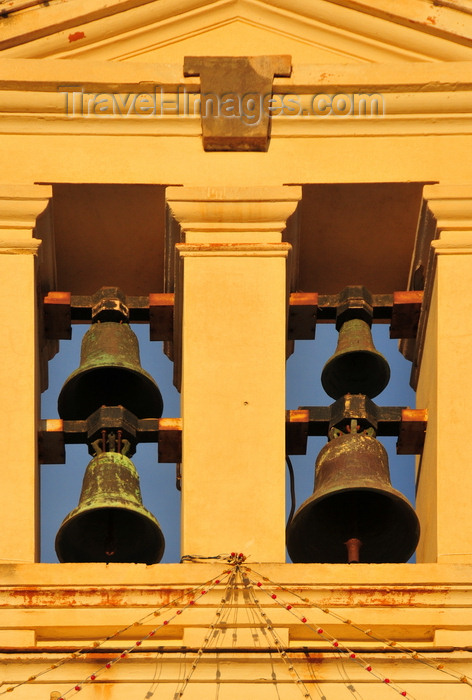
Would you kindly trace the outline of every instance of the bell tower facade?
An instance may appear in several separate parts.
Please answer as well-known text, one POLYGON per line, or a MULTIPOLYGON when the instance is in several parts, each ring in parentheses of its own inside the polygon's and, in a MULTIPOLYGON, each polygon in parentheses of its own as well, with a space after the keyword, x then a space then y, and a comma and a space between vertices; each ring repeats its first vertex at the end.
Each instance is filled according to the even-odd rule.
POLYGON ((388 698, 465 698, 472 684, 470 645, 472 526, 469 504, 469 458, 460 432, 472 386, 469 328, 472 185, 470 109, 472 26, 467 10, 412 0, 399 9, 372 2, 158 2, 64 3, 11 3, 1 11, 0 66, 1 107, 0 255, 3 333, 0 338, 0 404, 5 430, 0 513, 0 692, 26 700, 67 700, 79 693, 87 700, 147 697, 230 700, 248 692, 259 698, 388 698), (66 463, 71 443, 87 444, 90 455, 81 496, 58 530, 56 563, 40 561, 40 463, 66 463), (161 563, 166 532, 144 504, 133 457, 139 442, 157 442, 160 462, 176 464, 182 502, 180 563, 161 563), (320 378, 333 403, 285 407, 285 363, 297 341, 311 341, 316 352, 316 327, 323 322, 337 325, 339 345, 320 378), (371 325, 386 323, 411 367, 417 407, 385 406, 376 398, 388 380, 388 366, 372 342, 371 325), (151 339, 163 341, 182 401, 181 416, 167 415, 155 380, 141 366, 133 331, 134 323, 148 324, 151 339), (74 323, 88 323, 80 361, 58 397, 60 419, 39 415, 40 396, 47 384, 48 362, 66 343, 74 323), (315 490, 286 524, 286 455, 303 454, 312 435, 328 438, 317 460, 315 490), (398 452, 417 455, 415 505, 391 486, 381 437, 398 435, 398 452))

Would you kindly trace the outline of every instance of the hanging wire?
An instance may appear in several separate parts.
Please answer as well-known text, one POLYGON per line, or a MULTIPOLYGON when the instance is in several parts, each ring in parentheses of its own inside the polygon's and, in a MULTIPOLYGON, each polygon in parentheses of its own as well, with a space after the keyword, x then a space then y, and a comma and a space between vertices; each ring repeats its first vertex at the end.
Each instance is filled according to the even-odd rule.
POLYGON ((286 526, 286 533, 290 525, 294 515, 296 506, 295 480, 294 471, 292 463, 290 457, 286 454, 286 462, 288 470, 289 476, 290 491, 291 503, 291 507, 288 518, 286 526))
MULTIPOLYGON (((202 589, 199 588, 199 594, 194 596, 188 603, 165 620, 159 625, 118 655, 115 659, 104 664, 99 667, 82 681, 71 687, 62 694, 58 700, 65 700, 66 697, 74 695, 83 689, 85 685, 93 683, 98 677, 122 660, 126 658, 146 641, 152 637, 165 626, 192 606, 203 596, 218 585, 222 581, 216 578, 211 585, 202 589)), ((185 680, 185 687, 204 651, 206 644, 204 644, 197 653, 197 657, 192 666, 192 670, 185 680)), ((227 589, 233 587, 234 571, 224 572, 231 574, 227 584, 227 589)), ((180 694, 176 693, 175 697, 182 697, 183 691, 180 694)), ((210 625, 208 629, 212 629, 215 625, 210 625)), ((226 595, 221 601, 226 601, 226 595)), ((210 641, 205 638, 205 642, 210 641)))
MULTIPOLYGON (((292 590, 271 580, 245 564, 246 556, 234 552, 229 555, 218 555, 214 557, 189 556, 188 560, 224 559, 233 566, 205 583, 181 594, 161 607, 107 637, 64 657, 44 670, 18 683, 10 685, 0 691, 0 695, 11 692, 21 686, 31 682, 68 662, 76 659, 84 653, 89 653, 133 627, 138 627, 150 618, 159 616, 165 609, 172 607, 184 597, 190 596, 190 600, 160 624, 119 654, 116 658, 104 664, 82 681, 70 688, 61 696, 60 700, 81 690, 84 685, 93 681, 100 675, 141 646, 142 642, 151 638, 161 629, 179 615, 192 606, 204 595, 221 583, 223 578, 229 575, 221 603, 215 614, 216 621, 209 625, 203 644, 198 650, 190 671, 180 684, 180 691, 173 697, 181 698, 205 650, 209 649, 213 637, 215 644, 221 633, 221 615, 229 610, 228 601, 232 602, 240 576, 245 590, 250 594, 263 622, 259 627, 268 631, 274 641, 275 649, 287 665, 295 682, 306 698, 311 698, 304 682, 300 677, 273 626, 255 595, 256 587, 270 597, 271 601, 289 612, 320 638, 328 642, 342 662, 344 657, 352 659, 377 680, 388 685, 401 696, 414 700, 413 696, 381 673, 374 669, 369 660, 342 643, 321 627, 312 624, 305 616, 301 616, 291 604, 278 598, 278 593, 271 592, 271 588, 286 592, 308 606, 314 608, 363 633, 370 638, 380 642, 389 648, 395 648, 409 655, 409 657, 431 668, 436 669, 465 684, 472 686, 472 678, 447 668, 444 664, 430 661, 425 655, 397 642, 379 637, 369 629, 365 629, 331 610, 320 606, 292 590)), ((319 693, 318 680, 313 676, 313 682, 319 693)), ((350 692, 357 692, 353 686, 349 685, 350 692)), ((3 682, 0 686, 7 685, 3 682)))
MULTIPOLYGON (((200 589, 209 589, 219 584, 222 578, 232 573, 231 568, 210 579, 202 585, 195 587, 189 591, 185 591, 180 595, 159 608, 147 614, 103 639, 95 641, 60 659, 43 670, 31 676, 24 680, 14 684, 10 684, 0 691, 0 696, 14 691, 19 687, 32 682, 69 662, 78 659, 82 654, 94 652, 105 643, 118 637, 125 632, 135 627, 141 626, 146 621, 161 615, 163 611, 182 599, 190 595, 191 599, 187 604, 183 606, 181 611, 175 613, 180 615, 183 610, 194 604, 195 600, 205 594, 200 589)), ((158 629, 168 623, 167 621, 153 631, 152 637, 158 629)), ((124 654, 128 655, 128 650, 125 651, 124 654)), ((0 687, 4 685, 4 683, 0 683, 0 687)))
POLYGON ((328 615, 361 632, 371 639, 381 643, 389 648, 394 648, 405 653, 411 658, 429 667, 437 670, 459 681, 472 687, 472 677, 462 673, 454 671, 442 663, 437 663, 431 660, 420 652, 396 641, 384 638, 361 626, 327 608, 322 607, 299 594, 295 591, 274 582, 253 569, 251 569, 252 573, 259 577, 265 582, 277 587, 285 592, 290 594, 311 607, 315 608, 328 615))
POLYGON ((211 642, 211 633, 215 628, 228 601, 228 595, 231 595, 233 590, 237 574, 237 570, 235 566, 227 583, 224 595, 220 601, 220 605, 216 611, 214 621, 209 625, 207 633, 200 648, 198 650, 194 658, 189 672, 179 686, 174 695, 174 700, 177 700, 182 697, 191 679, 204 652, 209 646, 211 642))
MULTIPOLYGON (((255 581, 255 585, 277 605, 282 608, 288 611, 309 629, 316 633, 320 637, 329 643, 335 651, 344 653, 345 657, 353 660, 371 675, 381 682, 384 683, 402 697, 408 697, 412 700, 414 700, 413 696, 406 691, 389 678, 385 676, 374 668, 370 662, 361 655, 337 639, 320 626, 312 624, 305 616, 301 616, 293 607, 291 604, 278 599, 278 595, 265 589, 263 585, 260 581, 255 581)), ((249 566, 244 566, 245 573, 255 573, 249 566)))
MULTIPOLYGON (((244 575, 241 570, 241 575, 244 587, 250 592, 253 601, 262 619, 266 629, 269 633, 275 645, 276 649, 287 667, 289 672, 298 688, 305 699, 313 700, 311 695, 307 687, 292 662, 289 658, 287 653, 279 636, 274 629, 271 621, 261 606, 256 596, 252 582, 249 577, 244 575)), ((240 570, 239 565, 235 565, 239 572, 240 570)))

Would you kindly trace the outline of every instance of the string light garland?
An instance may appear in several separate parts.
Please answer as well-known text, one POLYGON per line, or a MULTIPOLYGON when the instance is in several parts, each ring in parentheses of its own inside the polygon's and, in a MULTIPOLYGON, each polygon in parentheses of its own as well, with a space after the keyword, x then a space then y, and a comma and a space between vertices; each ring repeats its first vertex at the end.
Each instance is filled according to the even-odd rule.
MULTIPOLYGON (((364 657, 347 646, 325 630, 320 626, 312 624, 307 617, 299 615, 292 605, 278 598, 277 594, 269 590, 265 590, 264 585, 256 579, 254 582, 258 589, 266 595, 280 607, 286 610, 308 628, 333 647, 333 649, 356 663, 378 680, 383 683, 396 692, 401 696, 413 700, 415 698, 389 678, 385 676, 374 668, 364 657)), ((247 565, 244 569, 246 573, 254 573, 247 565)))
MULTIPOLYGON (((186 596, 190 596, 192 599, 181 610, 176 612, 174 616, 182 614, 183 610, 193 604, 204 593, 197 594, 202 588, 210 589, 219 584, 224 577, 233 573, 231 568, 210 579, 205 583, 183 593, 159 608, 145 615, 141 618, 118 630, 112 634, 100 640, 96 640, 91 644, 63 657, 43 670, 29 677, 23 681, 11 685, 0 691, 0 696, 12 692, 17 688, 32 682, 71 661, 75 660, 84 654, 94 652, 104 644, 109 641, 115 639, 132 628, 140 626, 152 618, 160 616, 167 608, 169 608, 186 596)), ((152 636, 165 624, 154 629, 152 636)), ((127 655, 128 649, 120 653, 127 655)), ((143 640, 140 640, 137 646, 140 646, 143 640)), ((164 622, 167 626, 168 621, 164 622)))
MULTIPOLYGON (((334 637, 322 627, 314 624, 291 603, 279 596, 282 591, 299 600, 304 606, 313 608, 349 626, 391 649, 398 649, 414 660, 448 675, 455 680, 472 687, 472 677, 448 668, 444 664, 431 661, 424 654, 399 643, 379 636, 328 608, 321 607, 309 599, 261 574, 245 563, 246 555, 233 552, 214 556, 186 555, 182 560, 191 561, 223 560, 232 566, 205 583, 183 592, 164 605, 104 638, 63 657, 42 671, 24 680, 0 690, 0 695, 9 693, 28 683, 33 683, 39 678, 59 667, 97 649, 107 642, 114 639, 134 627, 138 627, 154 617, 158 617, 166 610, 174 607, 185 597, 191 598, 140 639, 136 640, 131 646, 119 652, 116 657, 98 667, 95 671, 63 693, 57 700, 65 700, 83 689, 87 684, 91 684, 107 671, 141 647, 144 642, 154 637, 156 633, 168 625, 221 583, 225 583, 225 592, 215 613, 215 619, 208 627, 208 631, 191 664, 189 673, 180 683, 179 689, 173 697, 178 700, 182 697, 205 651, 209 649, 213 637, 215 644, 222 631, 222 616, 240 583, 250 595, 259 616, 261 629, 266 629, 274 643, 274 648, 287 666, 293 680, 305 698, 312 700, 310 693, 267 615, 255 594, 258 589, 278 606, 288 612, 320 638, 327 642, 341 659, 347 658, 355 662, 376 679, 409 700, 415 700, 413 696, 377 670, 365 657, 334 637)), ((354 693, 358 694, 353 684, 346 686, 354 693)), ((316 676, 313 681, 319 693, 316 676)))
MULTIPOLYGON (((61 695, 57 700, 64 700, 68 697, 71 697, 82 690, 86 685, 94 682, 97 678, 117 664, 142 645, 143 642, 152 637, 160 630, 187 609, 194 605, 197 601, 220 583, 221 579, 217 579, 209 586, 204 588, 187 603, 182 609, 178 610, 161 624, 152 630, 139 640, 122 652, 114 659, 97 668, 93 673, 89 675, 80 682, 70 688, 61 695)), ((229 573, 230 577, 226 587, 232 589, 235 571, 225 572, 229 573)), ((203 653, 204 647, 202 647, 197 653, 198 660, 203 653)), ((198 661, 191 665, 192 669, 188 679, 189 681, 195 666, 198 661)), ((226 603, 226 596, 222 600, 222 604, 226 603)), ((177 693, 175 697, 181 697, 182 692, 180 696, 177 693)))
POLYGON ((455 679, 472 687, 472 677, 449 668, 445 664, 433 662, 420 652, 410 648, 396 641, 381 637, 375 634, 369 629, 367 629, 336 613, 332 609, 321 607, 309 599, 275 582, 251 568, 246 567, 256 576, 267 583, 297 598, 302 602, 330 616, 360 632, 372 639, 383 644, 389 648, 394 648, 405 653, 411 658, 431 668, 439 671, 455 679))
MULTIPOLYGON (((252 583, 248 577, 242 576, 243 585, 251 594, 253 601, 257 608, 260 615, 263 619, 265 626, 273 640, 277 650, 286 665, 287 665, 289 672, 304 698, 313 699, 308 689, 292 662, 289 660, 288 655, 279 637, 275 631, 271 623, 256 597, 252 583)), ((238 572, 240 571, 240 566, 236 565, 238 572)))
MULTIPOLYGON (((202 645, 198 650, 191 665, 190 670, 186 677, 183 680, 174 695, 175 700, 182 697, 201 659, 204 652, 210 645, 211 637, 207 634, 204 639, 202 645)), ((225 594, 221 599, 220 604, 215 613, 215 622, 209 625, 208 629, 211 630, 215 629, 218 619, 221 615, 225 606, 228 601, 228 593, 232 593, 237 575, 237 568, 235 567, 226 587, 225 594)))

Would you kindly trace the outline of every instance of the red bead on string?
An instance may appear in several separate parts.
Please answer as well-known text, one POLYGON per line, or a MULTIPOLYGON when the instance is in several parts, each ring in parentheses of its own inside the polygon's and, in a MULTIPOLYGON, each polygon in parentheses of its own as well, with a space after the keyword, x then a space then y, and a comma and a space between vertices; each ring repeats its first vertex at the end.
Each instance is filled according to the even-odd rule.
POLYGON ((272 599, 276 599, 277 598, 276 594, 272 594, 271 597, 272 599))
POLYGON ((372 667, 371 666, 367 666, 366 669, 369 673, 370 672, 372 671, 372 667))
POLYGON ((286 608, 287 610, 291 610, 292 608, 292 606, 291 605, 287 605, 286 608))
POLYGON ((90 680, 93 681, 96 679, 96 675, 94 674, 93 673, 90 677, 90 680))
POLYGON ((301 619, 302 623, 306 623, 307 622, 307 618, 304 617, 301 619))

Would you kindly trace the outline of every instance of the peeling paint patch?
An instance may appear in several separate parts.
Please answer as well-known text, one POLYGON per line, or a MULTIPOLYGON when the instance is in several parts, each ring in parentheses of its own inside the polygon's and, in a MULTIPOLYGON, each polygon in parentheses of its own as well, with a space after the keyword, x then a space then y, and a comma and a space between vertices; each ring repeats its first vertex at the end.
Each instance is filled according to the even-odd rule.
POLYGON ((431 24, 436 25, 436 18, 432 16, 428 16, 427 19, 431 24))
POLYGON ((68 36, 69 42, 71 42, 79 40, 85 38, 85 33, 81 31, 78 31, 68 36))

